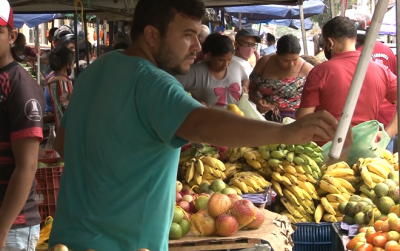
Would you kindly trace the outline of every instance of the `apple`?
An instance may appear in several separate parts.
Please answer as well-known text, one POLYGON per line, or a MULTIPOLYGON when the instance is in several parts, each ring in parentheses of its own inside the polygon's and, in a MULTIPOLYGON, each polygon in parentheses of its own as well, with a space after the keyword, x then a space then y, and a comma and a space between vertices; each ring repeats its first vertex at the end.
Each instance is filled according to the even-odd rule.
POLYGON ((182 183, 180 181, 176 181, 176 192, 181 192, 183 187, 182 183))
POLYGON ((178 201, 178 206, 179 206, 184 210, 187 212, 191 211, 190 210, 190 206, 188 202, 183 200, 182 199, 179 203, 178 201))
POLYGON ((186 195, 190 195, 194 193, 189 189, 184 189, 181 191, 183 195, 182 196, 186 195))
POLYGON ((182 197, 182 196, 178 191, 176 194, 176 201, 177 203, 181 201, 182 197))
POLYGON ((193 201, 189 203, 190 208, 189 212, 194 213, 198 212, 197 211, 194 201, 193 201))
POLYGON ((193 201, 193 199, 192 195, 184 195, 182 198, 182 200, 188 202, 189 203, 193 201))

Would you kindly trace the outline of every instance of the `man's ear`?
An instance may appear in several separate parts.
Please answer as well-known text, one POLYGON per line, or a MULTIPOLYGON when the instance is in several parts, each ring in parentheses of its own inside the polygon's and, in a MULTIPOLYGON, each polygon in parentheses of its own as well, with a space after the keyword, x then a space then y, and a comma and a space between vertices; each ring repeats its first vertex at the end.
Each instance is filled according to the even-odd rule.
POLYGON ((335 43, 335 42, 336 41, 331 38, 327 38, 327 39, 330 44, 329 48, 330 46, 329 50, 333 50, 332 49, 335 43))
POLYGON ((154 47, 158 48, 160 41, 160 33, 158 29, 153 26, 149 25, 147 25, 144 30, 143 34, 146 42, 148 43, 150 47, 154 47))
POLYGON ((10 33, 9 44, 13 44, 15 41, 17 37, 18 33, 16 30, 12 30, 10 33))

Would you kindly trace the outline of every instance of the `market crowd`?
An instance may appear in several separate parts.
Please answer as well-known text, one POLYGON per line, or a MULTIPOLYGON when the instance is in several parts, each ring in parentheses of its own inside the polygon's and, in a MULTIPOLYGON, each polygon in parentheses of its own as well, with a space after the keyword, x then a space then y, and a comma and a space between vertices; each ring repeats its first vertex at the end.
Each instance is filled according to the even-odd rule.
MULTIPOLYGON (((209 28, 201 23, 206 10, 202 0, 139 0, 135 9, 131 34, 117 33, 112 51, 96 58, 91 44, 83 45, 76 51, 73 31, 67 26, 51 29, 48 38, 52 45, 52 51, 41 56, 47 88, 42 88, 18 63, 37 64, 37 54, 26 45, 26 38, 14 29, 13 12, 7 0, 0 0, 0 226, 0 248, 7 247, 34 251, 38 240, 41 220, 34 197, 39 145, 43 138, 43 120, 46 113, 57 113, 54 99, 61 99, 62 119, 58 121, 57 136, 54 147, 65 162, 49 244, 64 244, 73 250, 121 251, 145 249, 154 250, 168 250, 168 238, 175 198, 175 187, 180 147, 189 142, 205 142, 215 145, 234 147, 265 145, 274 143, 295 144, 313 141, 326 142, 332 140, 359 59, 363 41, 357 37, 357 30, 352 20, 337 16, 325 24, 320 35, 316 37, 317 45, 315 56, 300 56, 301 48, 298 37, 286 35, 276 39, 271 33, 261 37, 252 30, 229 31, 211 34, 209 28), (245 92, 256 108, 269 122, 247 119, 221 109, 232 103, 237 105, 245 92), (54 83, 61 83, 59 96, 52 96, 48 88, 54 83), (291 124, 285 125, 279 124, 286 116, 297 120, 291 124), (62 89, 64 84, 74 81, 74 91, 62 89), (82 70, 77 79, 73 73, 78 67, 82 70), (78 52, 79 62, 75 59, 78 52)), ((387 47, 377 41, 352 121, 353 126, 376 118, 383 123, 390 137, 397 135, 397 117, 394 105, 397 101, 396 58, 387 47)))

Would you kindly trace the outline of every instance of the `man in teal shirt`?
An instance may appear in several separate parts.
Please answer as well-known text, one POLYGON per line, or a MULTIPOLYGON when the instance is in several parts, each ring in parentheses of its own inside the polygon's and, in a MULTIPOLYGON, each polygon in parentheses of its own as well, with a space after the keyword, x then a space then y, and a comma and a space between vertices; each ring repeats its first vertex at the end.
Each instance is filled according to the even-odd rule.
POLYGON ((61 180, 57 209, 50 238, 50 246, 64 244, 74 251, 93 249, 97 251, 133 251, 143 248, 153 251, 168 250, 168 234, 172 219, 175 197, 175 187, 180 147, 189 141, 228 146, 253 146, 274 143, 303 143, 313 140, 331 140, 338 122, 326 112, 315 113, 288 126, 246 119, 226 111, 204 107, 188 95, 173 75, 186 74, 201 48, 197 37, 201 29, 201 20, 206 10, 201 0, 140 0, 136 6, 132 28, 132 45, 124 52, 112 52, 99 58, 82 73, 77 80, 72 97, 58 132, 55 147, 65 161, 65 167, 61 180))

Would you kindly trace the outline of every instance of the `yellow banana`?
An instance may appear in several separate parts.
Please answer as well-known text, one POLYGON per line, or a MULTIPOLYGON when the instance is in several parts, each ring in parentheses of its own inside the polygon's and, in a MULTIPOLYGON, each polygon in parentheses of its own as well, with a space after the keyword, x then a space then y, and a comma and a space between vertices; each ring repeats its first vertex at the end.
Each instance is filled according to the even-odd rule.
POLYGON ((261 163, 256 160, 250 160, 248 159, 246 160, 247 164, 248 164, 255 169, 261 169, 261 163))
POLYGON ((303 190, 297 186, 293 186, 289 187, 285 187, 288 189, 299 199, 297 200, 305 200, 305 197, 303 193, 303 190))
POLYGON ((286 210, 285 210, 280 213, 280 214, 285 216, 289 218, 289 219, 292 223, 296 223, 296 219, 294 218, 292 214, 290 214, 290 212, 286 210))
POLYGON ((337 221, 338 222, 342 222, 343 220, 343 216, 338 216, 340 217, 335 217, 337 221))
POLYGON ((305 190, 300 188, 301 192, 302 190, 303 196, 304 196, 306 200, 312 200, 313 199, 309 193, 305 190))
POLYGON ((273 180, 271 181, 273 190, 280 196, 283 196, 283 194, 281 186, 279 182, 275 180, 273 180))
POLYGON ((327 194, 326 197, 329 202, 334 203, 348 202, 348 200, 344 198, 341 194, 327 194))
POLYGON ((252 193, 251 194, 257 193, 257 191, 251 187, 249 186, 246 188, 248 189, 248 193, 252 193))
POLYGON ((337 220, 334 214, 326 213, 325 213, 322 218, 324 221, 333 223, 337 222, 337 220))
MULTIPOLYGON (((299 203, 306 212, 307 214, 304 215, 310 214, 314 214, 315 209, 314 211, 312 206, 311 208, 308 203, 310 201, 306 199, 307 200, 298 200, 299 203)), ((299 212, 302 213, 301 210, 300 208, 300 210, 299 212)))
POLYGON ((311 189, 310 187, 312 186, 313 187, 314 188, 312 184, 310 183, 309 183, 311 186, 307 186, 309 185, 305 184, 309 182, 298 181, 299 185, 299 187, 307 192, 311 197, 315 199, 319 199, 319 198, 316 191, 315 190, 315 189, 311 189))
POLYGON ((247 193, 249 192, 247 185, 240 179, 238 178, 232 178, 231 181, 232 184, 240 189, 242 192, 247 193))
POLYGON ((306 178, 305 174, 300 174, 299 176, 298 174, 297 180, 300 181, 306 182, 307 180, 307 176, 306 178))
POLYGON ((325 197, 322 197, 321 199, 321 203, 323 206, 325 211, 327 211, 327 212, 332 214, 335 215, 336 213, 334 209, 325 197))
POLYGON ((333 177, 329 175, 325 174, 322 178, 322 179, 331 184, 335 187, 340 191, 343 192, 342 189, 341 183, 333 177))
POLYGON ((362 166, 360 169, 360 172, 361 176, 363 179, 365 183, 368 187, 372 189, 374 186, 372 180, 372 179, 366 166, 362 166))
POLYGON ((214 175, 214 170, 216 170, 212 167, 206 164, 202 165, 204 166, 204 170, 203 175, 205 174, 209 174, 214 175))
POLYGON ((317 180, 311 175, 310 174, 306 174, 307 180, 308 181, 314 184, 317 184, 317 180))
POLYGON ((247 160, 252 160, 252 161, 256 160, 256 156, 253 151, 247 151, 249 152, 245 152, 243 155, 243 157, 247 160))
POLYGON ((343 193, 342 196, 348 201, 350 199, 351 195, 347 194, 348 193, 343 193))
POLYGON ((298 223, 304 223, 308 221, 303 217, 304 218, 295 218, 297 224, 298 223))
POLYGON ((298 202, 296 197, 292 192, 287 189, 283 189, 283 194, 286 199, 294 206, 296 207, 300 206, 299 202, 298 202))
POLYGON ((351 169, 349 165, 346 162, 342 161, 343 162, 339 162, 329 166, 325 166, 327 167, 322 171, 329 172, 327 171, 332 171, 338 169, 351 169))
POLYGON ((316 209, 314 215, 315 222, 318 224, 321 220, 324 213, 324 209, 322 205, 323 204, 319 204, 316 209))
POLYGON ((350 176, 354 176, 355 174, 354 170, 353 170, 349 168, 347 169, 341 168, 337 169, 334 169, 330 171, 326 171, 325 174, 334 177, 341 177, 350 176))
POLYGON ((290 187, 294 185, 295 184, 292 184, 290 180, 285 176, 281 176, 282 181, 283 185, 288 186, 286 187, 290 187))
POLYGON ((298 218, 302 218, 302 215, 293 207, 285 197, 281 197, 280 200, 281 202, 290 213, 291 214, 295 217, 298 218))
POLYGON ((194 179, 197 185, 200 185, 202 182, 202 176, 196 171, 195 170, 194 179))
POLYGON ((284 176, 287 177, 293 185, 298 185, 298 181, 296 177, 296 176, 293 175, 288 173, 284 173, 283 177, 284 176))
POLYGON ((369 172, 372 172, 378 175, 384 179, 386 179, 387 178, 390 171, 389 172, 384 169, 382 164, 381 166, 374 163, 368 163, 366 166, 369 172))
POLYGON ((297 173, 300 174, 305 174, 306 173, 302 166, 300 165, 296 165, 294 166, 295 168, 297 173))
POLYGON ((197 172, 200 176, 202 176, 204 172, 204 167, 203 163, 200 159, 196 159, 195 163, 195 167, 197 172))
POLYGON ((295 167, 291 165, 284 165, 283 168, 285 173, 288 173, 295 176, 296 178, 298 175, 295 167))
POLYGON ((242 195, 242 192, 239 188, 232 184, 233 185, 229 185, 229 187, 234 189, 238 195, 242 195))
POLYGON ((214 162, 219 170, 219 171, 224 172, 226 171, 226 168, 223 162, 216 158, 214 158, 214 162))
POLYGON ((369 172, 370 175, 373 182, 376 183, 380 183, 384 181, 385 179, 383 178, 377 174, 373 172, 369 172))
POLYGON ((336 181, 337 179, 340 183, 342 187, 343 188, 344 188, 350 192, 355 193, 356 191, 355 189, 350 182, 342 178, 336 178, 336 181))
POLYGON ((277 172, 281 175, 283 175, 285 172, 282 165, 277 165, 279 166, 272 167, 273 170, 277 172))
POLYGON ((349 182, 359 182, 360 180, 360 176, 346 176, 342 177, 338 177, 346 180, 349 182))
POLYGON ((323 180, 321 180, 319 186, 322 189, 332 194, 341 194, 341 192, 335 187, 331 184, 323 180))
POLYGON ((203 156, 201 157, 200 158, 200 159, 204 165, 207 165, 211 167, 215 170, 219 170, 219 169, 216 162, 215 161, 216 159, 209 156, 203 156))
POLYGON ((277 181, 281 183, 283 182, 283 180, 281 176, 278 172, 272 172, 272 176, 271 174, 272 179, 277 181))
POLYGON ((209 180, 213 180, 217 178, 213 175, 209 173, 204 173, 203 176, 204 179, 209 180))
POLYGON ((188 183, 193 179, 195 170, 195 167, 193 162, 191 162, 190 165, 187 170, 185 178, 188 183))
POLYGON ((247 177, 243 177, 242 180, 248 187, 248 188, 250 187, 256 191, 257 192, 259 192, 263 190, 253 179, 248 176, 247 177))
POLYGON ((218 170, 213 170, 213 176, 217 178, 222 178, 222 172, 218 170))
POLYGON ((339 204, 341 203, 335 202, 329 202, 332 207, 335 211, 335 215, 336 215, 336 211, 339 211, 339 204))
POLYGON ((272 170, 269 168, 263 168, 256 170, 262 175, 265 177, 270 177, 272 174, 272 170))
POLYGON ((271 183, 267 181, 261 176, 254 176, 254 179, 259 186, 263 188, 266 188, 271 186, 271 183))

